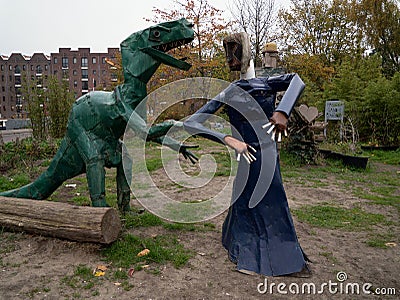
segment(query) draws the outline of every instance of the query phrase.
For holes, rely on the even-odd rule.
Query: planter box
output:
[[[369,157],[363,156],[356,156],[348,155],[336,152],[329,150],[319,149],[319,152],[326,158],[330,158],[340,160],[346,165],[352,167],[364,169],[366,169]]]

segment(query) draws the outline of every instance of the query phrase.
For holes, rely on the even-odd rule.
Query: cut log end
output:
[[[121,223],[120,218],[118,214],[115,209],[114,209],[109,208],[106,212],[103,217],[102,223],[101,225],[103,236],[104,242],[102,243],[108,244],[114,241],[118,238],[120,231],[121,227]],[[118,230],[115,229],[120,229]]]

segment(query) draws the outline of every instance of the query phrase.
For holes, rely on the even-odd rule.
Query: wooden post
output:
[[[77,241],[88,242],[95,242],[109,244],[117,239],[121,230],[121,222],[117,211],[112,208],[104,208],[76,206],[65,203],[4,197],[0,196],[0,226],[16,230],[21,231]]]

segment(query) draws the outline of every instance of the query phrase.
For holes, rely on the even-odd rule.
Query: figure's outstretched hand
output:
[[[192,164],[194,164],[198,161],[198,157],[195,155],[190,151],[187,149],[192,149],[200,147],[197,145],[189,145],[181,144],[179,150],[179,152],[180,154],[181,152],[185,159],[189,159],[190,160]]]
[[[256,158],[249,150],[250,150],[254,153],[257,151],[252,147],[244,142],[241,141],[229,135],[224,138],[225,143],[232,148],[238,153],[237,160],[239,161],[242,155],[246,160],[249,164],[257,159]]]
[[[277,133],[278,137],[278,142],[281,142],[282,133],[283,131],[286,137],[287,135],[287,126],[288,118],[285,113],[279,112],[274,112],[272,117],[270,118],[270,122],[262,126],[262,128],[267,128],[268,126],[267,134],[271,134],[271,139],[275,141],[275,136]]]

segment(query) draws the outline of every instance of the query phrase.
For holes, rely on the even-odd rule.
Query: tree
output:
[[[64,136],[66,129],[70,110],[75,99],[73,92],[69,90],[68,81],[64,80],[63,79],[60,83],[57,78],[51,75],[48,82],[48,87],[46,91],[47,103],[46,112],[47,110],[49,122],[48,126],[50,136],[54,138],[60,138]]]
[[[190,44],[185,46],[180,49],[175,49],[174,56],[181,57],[186,57],[193,67],[188,71],[182,71],[166,66],[162,65],[149,83],[149,92],[166,83],[187,77],[205,76],[223,79],[229,79],[229,73],[225,63],[225,58],[222,43],[222,39],[231,25],[222,18],[222,11],[209,4],[207,0],[175,0],[171,1],[176,5],[171,9],[162,9],[156,8],[153,10],[155,14],[153,18],[147,20],[157,23],[174,20],[180,18],[185,18],[194,23],[195,40]]]
[[[46,122],[46,107],[44,91],[41,86],[43,83],[38,81],[34,79],[29,79],[25,72],[22,76],[22,86],[21,90],[23,99],[26,101],[27,105],[28,115],[31,122],[32,134],[35,139],[41,140],[45,139],[47,131]]]
[[[262,58],[262,49],[264,45],[272,39],[271,35],[273,26],[276,20],[275,12],[274,8],[275,4],[275,0],[233,0],[233,5],[230,10],[236,22],[242,30],[250,35],[255,54],[255,66],[261,66]]]
[[[66,81],[59,82],[55,76],[51,76],[44,82],[40,81],[43,79],[28,79],[25,73],[23,74],[22,95],[27,104],[28,115],[30,119],[34,138],[38,140],[44,140],[49,136],[53,138],[61,138],[65,134],[69,113],[75,98],[73,92],[69,91],[68,82]],[[46,88],[41,87],[46,85]]]
[[[279,31],[277,36],[286,54],[301,54],[318,55],[325,60],[326,64],[331,65],[335,63],[339,63],[342,58],[346,56],[357,56],[364,52],[362,33],[357,26],[357,22],[354,19],[355,0],[291,0],[292,5],[290,10],[285,8],[279,11],[278,25]]]
[[[382,57],[382,61],[384,73],[388,76],[393,76],[394,73],[400,71],[400,17],[399,0],[360,0],[358,6],[358,25],[364,29],[366,38],[370,46]]]

